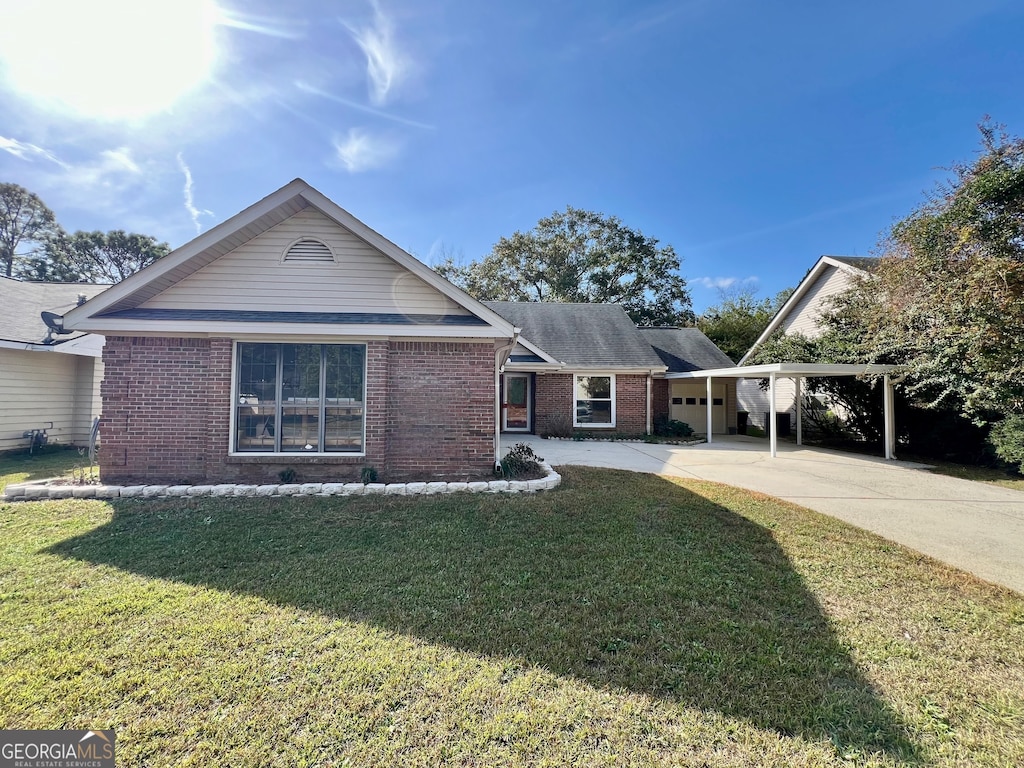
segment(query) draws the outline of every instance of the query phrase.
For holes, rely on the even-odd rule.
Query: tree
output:
[[[27,261],[19,273],[20,278],[64,282],[116,283],[137,272],[166,255],[171,250],[167,244],[158,242],[151,236],[116,230],[108,232],[78,232],[52,239],[45,244],[43,254]]]
[[[435,268],[443,276],[480,300],[618,303],[641,325],[676,325],[693,323],[694,318],[686,282],[679,273],[680,260],[671,246],[659,246],[658,241],[626,226],[615,217],[569,207],[544,218],[529,232],[515,232],[510,238],[502,237],[485,259],[460,266],[449,256]]]
[[[781,291],[773,297],[758,300],[753,290],[748,287],[729,291],[720,291],[718,304],[707,309],[697,319],[697,327],[734,361],[738,362],[751,347],[792,293],[792,288]]]
[[[53,213],[38,196],[18,185],[9,183],[0,183],[0,263],[3,267],[5,276],[10,277],[14,274],[15,263],[61,232]],[[30,246],[26,250],[19,252],[21,246]]]

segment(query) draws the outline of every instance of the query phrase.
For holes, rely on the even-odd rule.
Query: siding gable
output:
[[[373,312],[427,315],[469,315],[466,310],[345,228],[313,208],[306,208],[183,279],[140,305],[147,309],[213,309],[259,311],[349,312]],[[335,261],[283,261],[283,255],[288,247],[303,237],[315,238],[330,246]]]
[[[821,334],[819,322],[822,313],[828,310],[830,299],[852,287],[854,278],[850,273],[842,269],[829,265],[815,280],[798,302],[789,312],[781,324],[781,328],[786,334],[799,333],[811,339]]]

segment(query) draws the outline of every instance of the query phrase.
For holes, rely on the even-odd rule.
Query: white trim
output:
[[[791,311],[801,300],[822,273],[829,267],[839,268],[849,273],[860,276],[867,276],[871,274],[835,258],[825,255],[820,257],[814,266],[810,269],[789,298],[770,321],[768,325],[737,364],[742,366],[764,341],[768,339],[779,327]]]
[[[510,433],[530,433],[533,419],[532,389],[531,376],[529,372],[511,371],[503,371],[502,380],[501,427],[503,432]],[[508,428],[508,381],[510,376],[524,379],[526,383],[526,427]]]
[[[128,321],[112,319],[96,319],[89,323],[91,329],[101,334],[134,336],[157,335],[177,336],[194,335],[215,337],[245,334],[266,334],[316,336],[329,336],[344,335],[437,338],[463,337],[468,338],[506,338],[490,326],[403,325],[387,324],[336,324],[233,322],[145,320]]]
[[[237,397],[238,344],[243,343],[300,344],[304,342],[288,342],[277,339],[260,341],[246,339],[242,340],[232,339],[231,389],[229,439],[227,455],[232,458],[259,457],[286,457],[311,456],[327,458],[364,458],[366,453],[367,392],[369,383],[367,375],[368,357],[368,346],[366,341],[332,342],[323,341],[313,342],[320,345],[353,346],[360,345],[364,347],[362,436],[361,440],[362,450],[358,452],[326,451],[321,450],[304,452],[290,451],[239,451],[235,449],[236,432],[237,428],[236,417],[238,404]],[[275,429],[280,430],[282,425],[275,422]],[[279,402],[276,407],[281,408]]]
[[[682,379],[711,377],[720,378],[767,378],[773,374],[783,377],[861,376],[882,375],[895,370],[896,366],[884,364],[814,364],[792,363],[773,363],[753,366],[741,366],[666,374],[665,379]]]
[[[573,371],[572,404],[573,426],[577,428],[594,429],[614,429],[617,423],[616,404],[616,373],[606,371],[598,372],[584,370],[582,371]],[[610,377],[611,424],[586,422],[580,423],[577,419],[577,400],[594,400],[603,402],[605,398],[577,398],[577,380],[579,376],[594,377]]]

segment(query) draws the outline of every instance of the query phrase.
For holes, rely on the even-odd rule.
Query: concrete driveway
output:
[[[923,465],[780,443],[778,458],[770,459],[766,440],[739,436],[716,438],[713,443],[687,447],[636,443],[546,440],[531,436],[503,435],[504,449],[523,441],[553,465],[581,465],[622,469],[719,482],[775,496],[838,518],[986,579],[1024,593],[1024,492],[928,473]]]

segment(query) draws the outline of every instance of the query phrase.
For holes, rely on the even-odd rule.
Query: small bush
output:
[[[557,413],[548,416],[540,433],[540,437],[551,437],[566,438],[572,436],[573,432],[573,425],[571,417],[567,414]]]
[[[655,434],[664,437],[689,437],[694,434],[694,430],[687,423],[677,420],[668,419],[664,417],[660,417],[655,424]]]
[[[988,439],[998,457],[1023,474],[1024,466],[1024,415],[1012,414],[991,427]]]
[[[370,466],[362,467],[361,474],[361,481],[364,485],[378,482],[378,473],[375,467]]]
[[[286,484],[292,484],[298,481],[298,474],[294,468],[289,467],[278,472],[278,477],[281,483]]]
[[[510,479],[531,475],[539,476],[542,471],[539,461],[543,461],[542,457],[537,456],[530,446],[524,443],[518,443],[512,447],[501,461],[501,470],[504,477]]]

